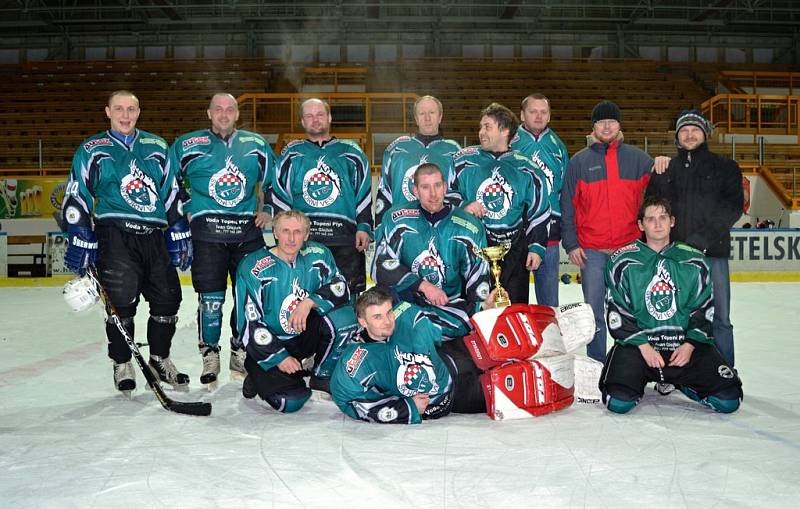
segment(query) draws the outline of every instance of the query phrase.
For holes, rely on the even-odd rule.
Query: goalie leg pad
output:
[[[604,365],[600,362],[583,355],[575,355],[574,367],[575,379],[575,398],[577,403],[590,404],[596,404],[600,403],[602,396],[599,386],[599,379]]]
[[[539,305],[516,304],[500,309],[492,309],[476,313],[471,319],[475,332],[464,339],[477,365],[483,369],[487,369],[504,361],[537,358],[568,353],[588,343],[594,335],[594,317],[590,307],[585,303],[567,305],[557,308]]]
[[[481,376],[487,408],[487,414],[494,420],[526,418],[547,414],[570,406],[573,402],[573,360],[571,355],[564,355],[532,360],[512,362],[492,369]]]

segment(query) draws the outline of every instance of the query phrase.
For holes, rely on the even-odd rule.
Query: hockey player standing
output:
[[[414,115],[419,132],[411,136],[400,136],[384,150],[376,200],[376,224],[380,224],[384,212],[393,206],[399,206],[416,200],[412,189],[414,172],[419,165],[428,162],[434,163],[442,169],[446,182],[450,182],[454,171],[453,157],[461,148],[455,140],[445,139],[440,133],[440,125],[443,115],[442,104],[437,98],[428,95],[418,98],[414,105]]]
[[[435,419],[451,413],[481,413],[485,411],[484,397],[479,378],[480,372],[468,356],[461,362],[436,349],[441,345],[441,331],[428,319],[420,308],[407,302],[401,302],[393,307],[391,294],[381,287],[373,287],[360,295],[356,303],[358,322],[362,329],[358,337],[358,342],[346,348],[334,371],[331,381],[331,394],[336,404],[348,416],[370,422],[401,424],[418,424],[424,419]]]
[[[301,106],[301,123],[307,134],[307,139],[292,141],[283,149],[278,162],[272,202],[277,210],[298,210],[306,213],[311,221],[310,239],[329,247],[354,296],[366,288],[365,251],[371,239],[373,224],[371,202],[371,175],[367,158],[357,144],[349,140],[335,138],[330,134],[331,116],[329,105],[323,101],[315,98],[304,101]]]
[[[216,382],[220,369],[220,340],[223,318],[223,307],[229,274],[233,285],[238,264],[244,256],[264,246],[261,228],[267,225],[272,211],[266,203],[258,210],[259,194],[268,195],[268,186],[273,176],[275,157],[269,145],[260,134],[235,128],[239,113],[237,100],[228,93],[217,93],[212,97],[207,113],[212,127],[186,134],[176,139],[169,152],[170,164],[191,196],[185,206],[191,225],[195,252],[191,270],[193,287],[199,296],[198,313],[198,341],[203,363],[201,382],[210,385]],[[234,376],[244,376],[244,352],[236,332],[235,309],[231,317],[231,346],[230,369]]]
[[[714,337],[721,354],[732,367],[735,363],[733,329],[730,319],[730,282],[728,261],[730,254],[730,229],[741,215],[743,208],[743,192],[741,170],[736,162],[713,153],[708,148],[707,139],[714,127],[696,110],[683,111],[676,122],[676,142],[679,154],[671,162],[665,173],[652,175],[645,194],[662,196],[670,200],[678,222],[673,232],[673,238],[684,242],[702,251],[706,255],[711,266],[714,285]]]
[[[736,411],[742,398],[741,380],[715,347],[712,335],[713,303],[711,271],[706,259],[700,251],[680,242],[670,243],[670,232],[675,223],[668,200],[658,197],[648,197],[643,202],[638,218],[639,229],[645,233],[646,242],[638,240],[621,248],[611,255],[605,271],[607,294],[607,324],[616,342],[608,354],[599,384],[605,405],[613,412],[626,413],[636,406],[643,394],[645,385],[652,381],[663,384],[674,384],[689,397],[719,412],[728,413]]]
[[[472,329],[468,318],[481,309],[481,303],[490,293],[488,265],[476,252],[486,245],[486,233],[480,221],[461,209],[444,202],[446,185],[441,171],[434,163],[424,163],[415,170],[413,191],[418,201],[391,208],[386,213],[376,233],[376,248],[372,271],[374,281],[396,292],[402,300],[416,304],[423,308],[435,325],[440,327],[445,340],[461,338]]]
[[[550,189],[549,202],[551,212],[548,228],[548,237],[544,256],[538,268],[534,272],[534,286],[537,304],[558,306],[558,292],[560,257],[561,222],[560,195],[563,179],[563,175],[569,160],[567,149],[563,142],[549,126],[551,115],[549,99],[540,93],[528,95],[522,102],[520,117],[522,122],[511,142],[511,148],[518,151],[532,160],[546,175]]]
[[[516,133],[519,121],[507,107],[494,103],[483,110],[480,125],[480,147],[468,147],[457,153],[455,163],[455,177],[451,187],[457,192],[464,210],[480,219],[485,227],[489,246],[510,244],[510,250],[502,261],[501,283],[508,292],[511,303],[527,304],[529,300],[529,272],[538,268],[544,255],[547,241],[547,224],[550,212],[548,184],[546,174],[528,158],[510,148],[509,143]]]
[[[249,399],[258,396],[279,412],[292,412],[300,410],[312,393],[304,380],[303,361],[313,356],[311,388],[325,390],[333,368],[343,347],[350,341],[357,329],[355,316],[349,303],[350,295],[345,279],[338,270],[330,251],[323,245],[309,240],[310,220],[300,211],[281,211],[274,218],[273,229],[277,245],[270,249],[262,248],[245,257],[238,268],[236,294],[238,329],[247,352],[245,364],[247,375],[242,388],[243,396]]]
[[[189,376],[178,371],[169,357],[181,298],[181,289],[175,266],[185,269],[192,261],[191,236],[188,225],[179,212],[178,186],[167,165],[167,145],[163,138],[135,128],[141,110],[138,98],[130,91],[120,90],[110,95],[105,111],[110,121],[110,129],[86,139],[75,152],[62,210],[69,237],[65,263],[74,272],[83,276],[90,265],[96,266],[99,279],[130,336],[134,338],[134,319],[141,294],[148,301],[150,314],[147,325],[147,337],[150,353],[149,365],[162,381],[177,387],[188,386]],[[109,356],[114,362],[113,373],[116,389],[128,393],[136,388],[135,374],[129,349],[121,333],[110,319],[106,323]]]

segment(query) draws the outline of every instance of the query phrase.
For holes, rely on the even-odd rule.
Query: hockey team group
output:
[[[440,133],[443,105],[434,96],[421,96],[413,106],[418,132],[396,139],[384,152],[374,208],[369,160],[355,142],[331,136],[332,110],[323,99],[306,99],[299,110],[306,138],[288,143],[277,158],[263,136],[236,127],[240,111],[232,94],[214,94],[207,111],[211,127],[179,136],[170,147],[162,137],[136,128],[141,106],[133,92],[114,91],[105,108],[111,128],[84,141],[75,152],[62,210],[69,241],[65,262],[80,277],[65,286],[65,298],[77,311],[106,298],[108,350],[116,389],[129,395],[137,386],[130,338],[146,336],[149,369],[160,382],[185,390],[191,380],[171,361],[170,352],[182,295],[177,269],[191,269],[192,284],[199,297],[196,320],[202,383],[213,389],[219,377],[223,311],[229,277],[233,291],[229,368],[242,382],[242,394],[280,412],[298,412],[315,392],[327,393],[341,411],[353,418],[376,423],[417,423],[455,413],[487,413],[495,419],[540,415],[571,405],[575,397],[574,365],[581,360],[595,372],[591,387],[610,411],[624,414],[636,407],[650,381],[665,396],[675,389],[717,412],[735,412],[742,398],[741,382],[734,367],[728,268],[729,230],[742,212],[741,172],[736,163],[709,152],[706,140],[713,126],[695,109],[682,113],[676,124],[677,156],[652,158],[622,139],[622,113],[615,103],[603,100],[592,110],[588,146],[570,158],[563,142],[550,127],[550,102],[541,93],[523,99],[520,116],[494,102],[479,113],[479,145],[463,148]],[[559,241],[581,272],[584,303],[558,306]],[[142,295],[150,308],[145,333],[135,337],[134,319]],[[489,263],[485,248],[502,245],[505,255]],[[261,230],[271,225],[276,245],[266,246]],[[535,304],[529,304],[529,274],[534,273]],[[365,252],[374,241],[375,255],[367,268]],[[491,275],[490,264],[500,265],[499,286]],[[367,290],[367,269],[376,285]],[[616,340],[607,352],[607,332]],[[573,355],[585,345],[588,357]]]

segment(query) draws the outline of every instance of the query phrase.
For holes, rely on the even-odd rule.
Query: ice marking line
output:
[[[733,419],[729,419],[730,423],[737,427],[748,430],[758,435],[760,435],[772,441],[782,443],[796,449],[800,449],[800,443],[790,440],[770,432],[757,429],[749,425],[740,423]]]
[[[31,377],[40,375],[52,369],[64,366],[72,362],[86,359],[97,354],[98,350],[89,345],[84,344],[65,351],[47,359],[34,361],[28,364],[11,368],[4,371],[0,371],[0,387],[11,385],[16,380],[25,380]]]

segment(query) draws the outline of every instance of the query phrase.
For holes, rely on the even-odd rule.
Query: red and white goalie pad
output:
[[[480,369],[485,370],[509,360],[518,360],[558,355],[572,351],[590,342],[595,330],[594,317],[590,307],[586,304],[581,303],[554,308],[549,306],[516,304],[503,308],[491,309],[474,314],[471,319],[474,331],[463,339],[476,364]]]
[[[524,361],[515,361],[492,369],[480,376],[487,407],[487,413],[493,420],[517,419],[538,416],[560,410],[573,404],[574,380],[573,368],[574,364],[573,356],[568,354]]]

